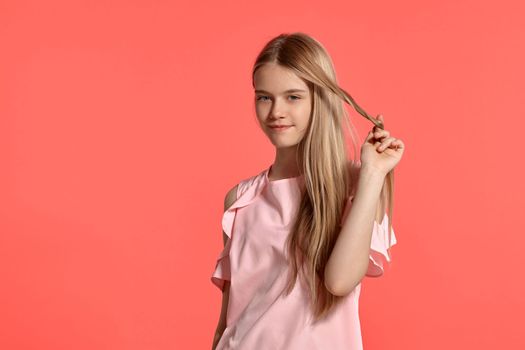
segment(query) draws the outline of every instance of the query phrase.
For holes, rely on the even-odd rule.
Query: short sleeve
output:
[[[389,241],[389,234],[388,229],[389,219],[387,214],[385,213],[381,223],[378,223],[377,220],[374,220],[369,257],[369,263],[366,276],[373,277],[380,277],[384,272],[384,262],[391,262],[391,258],[389,252],[390,248],[398,242],[394,233],[394,229],[393,226]],[[350,196],[347,200],[340,225],[342,226],[342,224],[349,213],[353,202],[353,196]]]
[[[227,240],[222,251],[217,258],[215,269],[211,278],[212,283],[214,284],[223,292],[225,281],[231,281],[230,249],[232,242],[232,229],[234,217],[235,217],[235,201],[228,209],[224,211],[221,222],[222,222],[223,232],[227,235]],[[239,198],[240,189],[243,185],[242,181],[237,187],[236,200]]]
[[[211,278],[211,281],[223,292],[225,281],[231,281],[231,273],[229,253],[230,253],[231,239],[228,237],[227,241],[222,251],[217,259],[216,266]]]
[[[244,204],[239,201],[240,195],[244,193],[248,187],[246,181],[241,181],[237,187],[236,199],[230,207],[224,211],[221,222],[222,228],[227,237],[227,240],[222,251],[219,255],[216,262],[215,269],[212,274],[211,278],[211,282],[215,285],[222,291],[224,290],[224,285],[226,281],[231,281],[231,272],[230,253],[232,242],[232,237],[233,225],[236,213],[236,209]]]
[[[386,212],[381,223],[379,223],[375,219],[374,223],[369,258],[369,266],[366,275],[370,277],[380,277],[384,272],[384,261],[389,263],[392,261],[388,250],[398,242],[394,233],[394,227],[391,228],[390,240],[389,237],[388,227],[389,221],[388,216]]]

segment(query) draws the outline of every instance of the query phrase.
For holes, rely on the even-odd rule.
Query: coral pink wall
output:
[[[105,1],[48,1],[4,1],[0,7],[0,266],[0,349],[209,349],[219,315],[221,295],[209,280],[222,245],[220,222],[225,192],[239,180],[257,173],[273,161],[273,149],[254,121],[250,72],[255,56],[267,40],[282,32],[303,31],[319,39],[329,51],[336,66],[339,82],[371,115],[384,114],[386,128],[406,143],[404,158],[396,170],[395,228],[398,244],[392,249],[394,260],[382,278],[364,280],[360,310],[365,349],[525,349],[521,317],[525,311],[523,274],[524,144],[524,95],[523,4],[517,1],[419,1],[373,2],[325,1],[308,4],[302,1],[236,2]],[[350,109],[362,139],[372,124]]]

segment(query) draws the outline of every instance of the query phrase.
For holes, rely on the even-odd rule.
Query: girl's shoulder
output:
[[[231,238],[232,229],[234,217],[235,217],[236,209],[244,207],[255,201],[261,192],[265,185],[266,175],[266,169],[258,174],[240,180],[238,184],[231,189],[232,192],[236,187],[236,199],[232,203],[228,203],[227,208],[223,215],[222,224],[223,230],[227,236]]]
[[[239,197],[249,189],[255,186],[256,187],[260,187],[264,184],[267,179],[267,174],[266,176],[267,169],[264,169],[258,173],[242,179],[239,181],[237,189],[237,197]]]

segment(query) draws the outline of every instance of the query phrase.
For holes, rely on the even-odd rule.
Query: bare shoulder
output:
[[[224,201],[224,211],[226,211],[235,201],[237,196],[237,192],[238,184],[237,184],[231,188],[231,190],[230,188],[226,194]]]
[[[237,192],[238,184],[237,184],[230,189],[229,189],[225,196],[224,203],[224,211],[225,211],[236,201],[237,197]],[[228,237],[224,231],[223,232],[223,244],[225,245],[228,239]]]

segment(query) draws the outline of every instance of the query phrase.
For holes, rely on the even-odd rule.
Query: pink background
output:
[[[210,349],[219,314],[221,293],[209,280],[222,245],[220,223],[225,192],[241,179],[254,175],[271,164],[275,151],[255,122],[250,74],[255,55],[270,38],[282,32],[303,31],[319,39],[332,55],[341,85],[372,115],[384,114],[386,129],[406,143],[405,155],[396,170],[396,195],[393,221],[399,243],[393,249],[393,261],[381,279],[364,279],[360,310],[365,349],[525,349],[522,316],[525,312],[523,270],[524,149],[524,5],[518,1],[349,1],[191,2],[190,6],[170,1],[16,1],[0,4],[0,252],[0,349]],[[350,109],[351,116],[363,139],[372,124]]]

